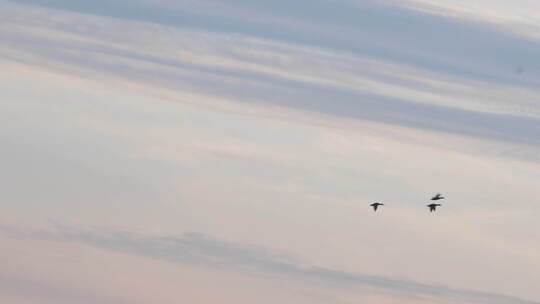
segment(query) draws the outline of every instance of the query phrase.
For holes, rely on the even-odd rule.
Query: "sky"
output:
[[[300,1],[276,0],[93,0],[0,0],[0,179],[2,186],[0,225],[0,302],[16,304],[221,303],[540,304],[540,205],[537,194],[540,179],[540,2],[531,0],[322,0]],[[446,198],[434,214],[426,206],[430,197],[440,191]],[[369,205],[376,200],[386,204],[375,213]]]

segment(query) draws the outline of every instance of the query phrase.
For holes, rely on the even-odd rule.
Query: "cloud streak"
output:
[[[540,67],[534,59],[540,48],[538,43],[500,31],[486,24],[470,22],[426,14],[397,5],[395,1],[330,2],[318,0],[306,5],[300,2],[294,4],[287,1],[229,1],[229,5],[246,11],[242,16],[229,9],[222,14],[190,9],[189,5],[174,8],[162,7],[157,3],[137,2],[121,0],[107,1],[100,0],[85,4],[64,0],[11,0],[18,3],[35,5],[87,14],[154,23],[183,28],[188,27],[218,32],[237,33],[273,40],[345,51],[399,63],[403,63],[463,77],[503,84],[511,83],[537,87],[539,83],[533,77],[515,78],[512,74],[516,67],[525,65],[532,74],[540,73]],[[273,22],[257,21],[256,17],[246,19],[245,15],[259,16],[262,8],[271,20],[280,20],[278,26]]]
[[[378,276],[366,275],[301,264],[287,256],[270,252],[264,249],[220,240],[196,233],[185,233],[182,237],[166,236],[152,236],[123,231],[100,229],[80,229],[59,225],[54,230],[24,230],[2,225],[0,231],[4,235],[12,237],[44,240],[58,242],[77,243],[99,248],[116,251],[153,258],[179,264],[188,264],[203,267],[238,271],[255,276],[272,274],[290,279],[306,281],[311,283],[336,284],[344,288],[375,288],[395,297],[407,297],[436,300],[449,300],[461,303],[533,304],[540,303],[502,295],[466,290],[454,289],[446,287]]]
[[[349,118],[464,135],[487,139],[535,146],[540,146],[540,110],[534,101],[537,89],[536,83],[525,83],[538,78],[506,76],[498,80],[470,77],[469,73],[461,73],[458,81],[450,68],[438,71],[417,64],[416,79],[399,75],[407,72],[408,61],[376,58],[363,51],[355,50],[354,55],[315,53],[316,49],[305,49],[300,40],[285,40],[285,45],[272,41],[260,41],[252,37],[265,37],[261,32],[244,34],[253,36],[224,36],[220,34],[199,33],[205,42],[193,40],[197,33],[184,29],[163,36],[164,29],[157,29],[160,39],[172,39],[166,43],[167,52],[131,46],[148,44],[152,41],[121,39],[124,27],[115,25],[118,38],[105,33],[84,21],[83,32],[67,32],[58,29],[70,25],[72,21],[43,21],[38,25],[47,27],[51,32],[41,30],[35,33],[19,21],[14,21],[22,30],[7,30],[2,34],[5,47],[4,56],[11,59],[52,68],[75,69],[105,73],[124,79],[179,91],[188,91],[242,103],[277,106]],[[120,11],[121,2],[110,2],[113,6],[106,9],[95,4],[79,5],[64,1],[31,1],[22,2],[99,15],[106,13],[115,17],[154,22],[162,25],[167,20],[165,10],[157,6],[147,14],[142,14],[147,4],[137,4],[126,11]],[[210,53],[212,60],[196,58],[202,47],[205,51],[218,47],[218,53]],[[364,5],[367,10],[384,11],[393,9],[368,2]],[[507,98],[518,97],[511,109],[490,111],[506,104]],[[313,10],[298,16],[310,21],[317,15]],[[429,80],[430,75],[425,72],[438,73],[439,85]],[[391,62],[399,64],[392,74],[385,73]],[[468,60],[472,62],[483,56],[470,53]],[[467,28],[459,29],[446,24],[453,31],[472,32]],[[483,87],[482,94],[471,98],[468,94],[478,94],[477,85]],[[263,59],[256,52],[266,53],[273,61]],[[470,41],[451,41],[457,45],[470,45]],[[149,34],[148,30],[135,30],[134,35]],[[535,51],[537,47],[531,42],[525,50]],[[369,38],[378,41],[389,33]],[[175,48],[181,48],[181,55],[173,56]],[[363,67],[348,71],[346,67],[356,65]],[[320,45],[336,52],[340,48]],[[190,35],[188,39],[179,39],[177,35]],[[506,89],[496,88],[501,80]],[[492,46],[477,46],[482,50],[488,50]],[[382,53],[388,47],[382,46],[377,53]],[[419,23],[424,17],[414,15]],[[180,15],[170,20],[184,20]],[[404,51],[396,47],[395,55]],[[441,54],[454,54],[447,49]],[[251,49],[251,54],[239,50]],[[284,9],[276,5],[275,11]],[[478,31],[477,36],[487,38]],[[514,57],[525,58],[522,53]],[[115,37],[121,40],[112,44]],[[240,28],[252,28],[245,24]],[[338,12],[344,8],[338,5]]]

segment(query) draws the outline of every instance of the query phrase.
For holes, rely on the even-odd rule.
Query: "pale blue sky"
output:
[[[0,235],[4,263],[0,268],[0,302],[18,303],[408,303],[540,303],[536,282],[540,281],[540,207],[535,194],[540,185],[540,59],[540,20],[521,8],[540,9],[540,5],[524,0],[510,3],[482,1],[304,1],[126,1],[0,0],[0,135],[3,193]],[[437,191],[449,197],[437,213],[430,214],[424,204]],[[378,199],[387,205],[375,214],[368,204]]]

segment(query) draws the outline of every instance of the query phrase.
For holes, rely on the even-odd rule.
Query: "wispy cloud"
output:
[[[321,0],[304,7],[283,3],[271,4],[264,1],[257,4],[268,8],[267,12],[311,26],[309,31],[284,21],[285,30],[246,21],[227,9],[222,15],[204,14],[188,5],[183,10],[178,7],[172,9],[145,2],[108,1],[106,5],[98,1],[82,5],[68,1],[29,1],[14,1],[85,14],[77,17],[69,13],[59,13],[63,18],[52,20],[41,10],[33,9],[31,13],[21,6],[5,4],[3,39],[3,56],[16,60],[71,72],[103,73],[128,80],[180,91],[191,91],[222,99],[254,104],[279,106],[344,117],[537,146],[540,130],[537,75],[540,71],[534,59],[540,48],[537,42],[524,39],[485,25],[424,14],[388,2],[384,4],[369,1],[360,3],[338,2],[331,5]],[[239,1],[233,4],[255,14],[259,7]],[[92,18],[101,18],[99,23],[108,27],[96,26]],[[515,75],[516,67],[527,72]]]
[[[343,288],[375,288],[381,290],[390,295],[398,297],[410,297],[435,301],[442,300],[450,300],[454,303],[538,304],[538,302],[529,301],[517,298],[495,294],[458,289],[378,276],[365,275],[321,267],[305,265],[285,255],[272,253],[262,248],[233,243],[216,239],[196,233],[185,233],[182,237],[141,235],[136,233],[103,229],[79,229],[58,224],[54,230],[23,230],[3,225],[0,228],[1,233],[10,237],[36,239],[58,242],[79,243],[95,247],[154,258],[174,263],[238,271],[252,275],[273,274],[292,279],[306,281],[315,284],[337,284]]]
[[[190,27],[219,32],[239,33],[267,39],[347,51],[371,57],[419,66],[468,78],[472,77],[490,81],[515,82],[524,84],[535,79],[510,77],[516,67],[526,64],[532,73],[538,72],[539,67],[534,63],[534,55],[540,47],[537,43],[499,31],[488,24],[468,22],[426,14],[397,5],[395,1],[363,1],[359,2],[343,1],[331,2],[316,0],[307,5],[285,1],[229,1],[227,5],[235,7],[218,14],[209,10],[193,10],[191,5],[177,5],[173,8],[165,7],[159,2],[137,2],[121,0],[109,1],[102,0],[84,4],[61,0],[20,0],[16,2],[72,11],[81,13],[168,25],[176,27]],[[265,22],[266,18],[246,18],[245,15],[258,16],[263,11],[279,22],[279,28],[270,22]],[[238,15],[239,7],[250,13]],[[502,49],[506,52],[490,51]]]

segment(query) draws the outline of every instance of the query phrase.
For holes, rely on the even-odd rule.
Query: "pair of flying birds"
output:
[[[431,212],[432,212],[436,211],[436,207],[441,206],[441,204],[433,203],[429,204],[426,206],[429,207],[430,211]],[[437,201],[445,198],[439,193],[438,193],[430,199],[433,201]],[[375,212],[376,210],[377,212],[378,207],[384,205],[383,203],[376,202],[370,205],[371,206],[372,206]]]

